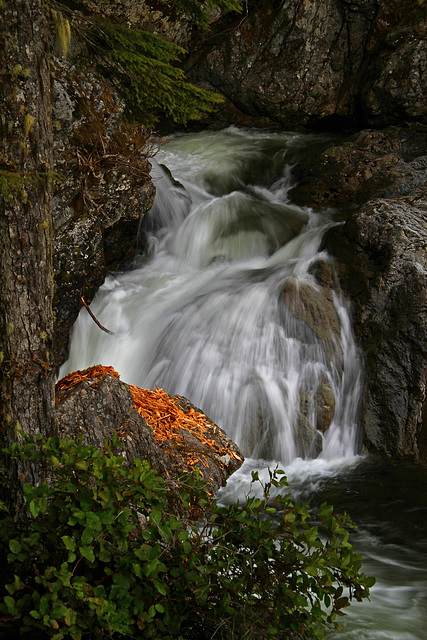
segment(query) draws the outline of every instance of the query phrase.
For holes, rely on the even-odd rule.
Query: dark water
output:
[[[396,462],[383,458],[357,456],[353,458],[330,461],[315,460],[311,461],[295,460],[289,465],[284,466],[294,498],[314,506],[326,501],[341,513],[347,512],[357,527],[351,538],[358,551],[364,555],[363,572],[376,577],[378,583],[372,588],[370,602],[353,603],[342,620],[344,627],[343,632],[331,631],[326,638],[330,640],[426,640],[427,633],[427,469],[410,463]],[[259,470],[260,476],[266,475],[266,467],[274,468],[276,463],[257,460],[246,460],[244,467],[231,477],[219,497],[225,503],[238,499],[243,500],[248,490],[252,470]]]

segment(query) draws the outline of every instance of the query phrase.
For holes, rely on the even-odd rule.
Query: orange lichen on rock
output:
[[[159,388],[155,390],[145,389],[132,385],[127,385],[133,397],[135,407],[140,415],[152,429],[154,437],[158,445],[168,454],[174,456],[178,455],[182,456],[187,466],[193,467],[209,467],[206,456],[211,452],[217,457],[228,456],[242,462],[242,457],[229,446],[230,442],[216,425],[202,413],[197,411],[190,405],[187,412],[180,404],[184,401],[186,407],[188,402],[178,396],[171,396]],[[56,386],[56,402],[60,402],[62,394],[71,390],[87,379],[95,389],[99,383],[99,379],[109,374],[119,379],[119,374],[111,367],[97,365],[81,371],[74,371],[59,381]]]
[[[55,386],[56,402],[57,404],[61,399],[61,392],[69,391],[85,380],[94,380],[92,386],[96,389],[98,382],[95,380],[108,374],[118,379],[121,378],[119,374],[114,368],[110,366],[97,365],[83,370],[79,370],[72,372],[57,382]]]
[[[146,422],[153,428],[154,435],[159,445],[176,437],[178,428],[182,427],[196,432],[197,437],[201,438],[206,428],[206,416],[191,409],[186,414],[181,407],[177,405],[175,399],[159,388],[154,391],[129,385],[130,390],[134,399],[136,409]]]

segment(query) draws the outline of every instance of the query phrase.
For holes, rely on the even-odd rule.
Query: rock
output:
[[[325,150],[318,151],[315,147],[311,154],[292,169],[297,183],[290,193],[291,198],[297,205],[308,205],[316,208],[330,205],[335,206],[366,202],[373,197],[388,197],[392,195],[406,195],[426,180],[427,170],[427,126],[422,124],[409,124],[404,127],[389,127],[381,131],[365,130],[351,136],[338,145],[333,145]]]
[[[231,122],[251,126],[264,126],[269,123],[289,127],[300,125],[348,123],[358,126],[363,125],[385,126],[407,120],[424,119],[427,113],[426,91],[427,87],[426,4],[420,6],[415,0],[389,0],[379,3],[375,0],[288,0],[282,3],[275,0],[263,0],[251,4],[244,15],[227,15],[211,24],[211,30],[183,44],[190,52],[186,67],[187,75],[191,81],[224,94],[225,104],[209,122],[223,127]]]
[[[322,452],[323,446],[323,439],[322,435],[327,431],[332,421],[335,410],[335,397],[331,386],[326,383],[320,383],[314,393],[306,391],[300,390],[300,409],[297,417],[295,438],[299,456],[306,458],[316,458]]]
[[[155,391],[145,390],[120,382],[118,373],[112,368],[99,366],[82,371],[73,372],[58,382],[56,386],[56,411],[59,434],[71,437],[83,436],[84,443],[100,447],[116,433],[123,446],[123,456],[129,463],[135,458],[147,460],[163,477],[172,488],[178,486],[181,473],[197,467],[204,478],[213,496],[224,485],[228,477],[242,465],[243,459],[236,445],[211,420],[184,398],[177,396],[171,397],[160,389]]]
[[[91,70],[71,72],[61,61],[56,61],[54,73],[54,115],[56,126],[54,145],[55,171],[60,175],[53,193],[53,211],[55,235],[54,256],[55,288],[54,300],[56,349],[56,362],[58,366],[66,359],[69,332],[82,306],[81,295],[89,303],[102,283],[108,270],[117,269],[126,265],[145,244],[145,236],[138,234],[140,218],[152,205],[156,191],[149,177],[150,166],[145,155],[149,147],[142,127],[129,127],[123,124],[123,107],[108,82],[100,79]]]
[[[365,57],[360,76],[360,107],[367,122],[375,126],[382,126],[407,120],[425,120],[427,104],[426,97],[426,87],[427,41],[426,36],[427,6],[410,0],[388,0],[379,4],[372,26],[372,31],[366,43]]]
[[[340,343],[340,327],[335,307],[332,298],[331,291],[327,287],[315,286],[289,278],[282,289],[281,298],[289,311],[309,329],[312,334],[320,343],[327,357],[332,360],[342,355]]]
[[[352,211],[344,225],[336,227],[326,234],[324,244],[336,258],[341,286],[353,302],[355,333],[365,355],[365,388],[362,399],[361,418],[366,435],[366,444],[370,450],[396,457],[407,457],[419,461],[427,461],[426,443],[427,335],[427,185],[404,197],[372,200],[356,211]]]
[[[298,413],[295,431],[295,441],[297,448],[298,456],[305,458],[313,458],[318,456],[322,449],[322,443],[319,444],[316,431],[307,416],[302,413]]]
[[[335,398],[333,390],[331,386],[326,384],[320,384],[315,393],[314,400],[316,415],[316,429],[324,433],[328,430],[334,416],[335,410]]]

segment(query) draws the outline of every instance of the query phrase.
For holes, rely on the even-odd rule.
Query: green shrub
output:
[[[167,490],[163,481],[147,463],[136,460],[128,467],[118,452],[116,439],[101,449],[83,445],[81,441],[25,437],[25,443],[13,445],[9,454],[37,468],[47,482],[38,486],[24,485],[28,516],[15,523],[9,516],[0,521],[0,538],[7,555],[8,576],[4,579],[1,612],[19,622],[21,630],[42,630],[56,640],[90,638],[132,637],[159,640],[174,639],[295,638],[322,637],[325,624],[332,623],[353,598],[360,600],[367,597],[374,580],[361,573],[361,560],[348,540],[348,518],[334,515],[331,507],[322,504],[317,513],[318,526],[314,526],[305,507],[293,505],[287,493],[271,500],[270,491],[286,490],[286,481],[281,471],[270,472],[270,480],[263,488],[263,498],[249,497],[245,503],[224,507],[212,502],[200,473],[185,475],[176,494]],[[253,483],[260,482],[253,473]]]

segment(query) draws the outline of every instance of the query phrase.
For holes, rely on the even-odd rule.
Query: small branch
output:
[[[114,333],[103,326],[97,319],[85,301],[83,296],[81,296],[81,300],[84,306],[87,310],[89,314],[94,321],[99,327],[100,329],[109,334],[114,335]]]

